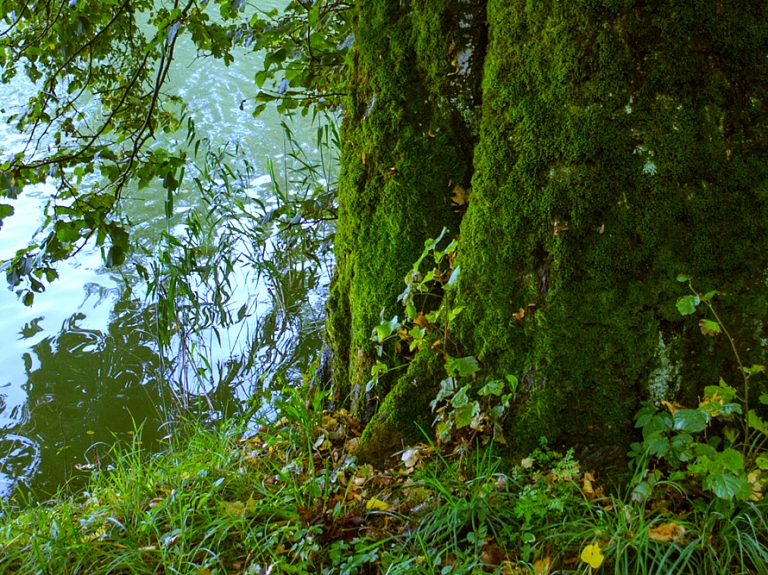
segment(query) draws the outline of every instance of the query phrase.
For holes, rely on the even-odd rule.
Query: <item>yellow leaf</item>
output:
[[[85,432],[87,433],[85,434],[90,435],[94,435],[95,433],[95,431],[89,430]]]
[[[599,546],[597,545],[587,545],[582,552],[580,557],[582,561],[590,565],[594,569],[599,568],[603,562],[604,556]]]
[[[380,500],[375,498],[371,498],[366,504],[366,510],[378,510],[385,511],[389,509],[389,506],[384,502]]]
[[[551,557],[546,557],[536,561],[533,566],[536,575],[548,575],[550,571],[551,565]]]

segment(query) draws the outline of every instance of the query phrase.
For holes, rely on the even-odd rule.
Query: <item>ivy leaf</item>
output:
[[[446,368],[449,374],[453,374],[458,373],[459,376],[464,377],[472,375],[478,371],[479,367],[476,359],[470,355],[466,357],[458,358],[449,358]]]
[[[721,326],[716,322],[707,319],[703,319],[699,322],[699,326],[702,334],[706,336],[713,336],[717,335],[721,333]]]
[[[689,315],[695,312],[696,307],[700,302],[700,298],[695,295],[682,296],[677,302],[676,306],[679,311],[682,315]]]
[[[468,385],[461,388],[454,396],[451,401],[452,406],[457,409],[463,407],[467,405],[469,401],[467,394],[469,387]]]
[[[458,280],[460,273],[460,266],[456,266],[453,270],[450,277],[448,281],[445,285],[446,288],[450,288],[455,286]]]
[[[479,396],[486,396],[492,394],[498,396],[502,394],[504,386],[504,382],[497,380],[493,380],[484,385],[478,392]]]
[[[456,410],[456,429],[465,427],[471,424],[476,415],[480,415],[480,407],[478,401],[474,401]]]

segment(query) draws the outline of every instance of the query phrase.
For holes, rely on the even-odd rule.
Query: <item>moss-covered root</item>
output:
[[[425,439],[424,433],[431,433],[432,415],[429,405],[436,395],[439,387],[436,383],[445,372],[444,365],[438,356],[430,351],[425,350],[417,354],[409,366],[407,373],[399,379],[384,400],[378,412],[367,425],[354,453],[362,462],[381,465],[396,452]]]

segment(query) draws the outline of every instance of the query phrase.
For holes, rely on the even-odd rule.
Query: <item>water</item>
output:
[[[105,269],[99,251],[90,248],[59,267],[61,278],[36,297],[33,308],[24,307],[12,291],[0,290],[0,493],[5,498],[21,485],[46,493],[85,474],[88,467],[102,462],[114,441],[137,441],[151,448],[173,431],[167,420],[179,411],[181,395],[216,413],[236,410],[255,388],[253,380],[260,373],[270,373],[288,357],[303,369],[318,347],[322,284],[309,291],[300,270],[289,270],[288,292],[298,276],[297,291],[286,298],[306,303],[297,315],[274,309],[271,291],[285,287],[255,276],[247,266],[239,266],[233,275],[235,311],[243,303],[253,315],[251,319],[220,331],[221,345],[210,330],[197,348],[213,362],[210,374],[194,379],[195,389],[189,389],[189,369],[183,382],[168,380],[173,367],[159,351],[155,311],[142,297],[144,286],[129,265],[117,270]],[[258,64],[258,55],[241,56],[228,68],[210,59],[197,59],[191,46],[180,45],[168,87],[186,99],[199,133],[218,145],[238,141],[254,169],[246,193],[269,200],[271,179],[266,170],[270,159],[278,170],[285,164],[286,143],[278,115],[269,109],[256,121],[251,116],[252,104],[241,107],[242,100],[252,101],[256,90],[251,79]],[[10,256],[32,236],[42,220],[42,209],[51,190],[42,185],[28,187],[14,203],[15,215],[5,220],[0,233],[0,259]],[[125,208],[135,226],[133,237],[152,250],[167,226],[163,207],[165,192],[158,186],[126,194]],[[184,216],[202,201],[187,184],[189,192],[178,195],[172,229],[178,234],[184,233]],[[32,85],[19,80],[10,86],[0,86],[0,102],[8,111],[28,98]],[[22,139],[2,122],[0,136],[7,150]],[[247,373],[241,369],[244,350],[254,361],[254,369]],[[309,125],[293,126],[303,141],[309,141]],[[179,366],[184,358],[169,358]]]

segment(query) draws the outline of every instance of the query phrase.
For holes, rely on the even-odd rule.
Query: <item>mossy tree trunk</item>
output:
[[[358,3],[349,101],[344,130],[336,277],[329,306],[329,337],[335,353],[334,383],[338,401],[350,400],[356,412],[371,420],[360,454],[372,459],[414,437],[415,423],[430,425],[428,403],[444,371],[423,353],[366,396],[364,391],[376,353],[369,337],[383,307],[387,319],[399,311],[396,301],[406,273],[421,252],[424,240],[446,226],[460,238],[458,302],[466,308],[455,327],[461,351],[478,357],[484,377],[517,374],[524,388],[507,423],[507,437],[523,452],[545,434],[552,442],[580,446],[582,455],[605,459],[624,453],[633,429],[632,416],[643,399],[695,402],[701,388],[723,378],[737,384],[736,366],[727,340],[701,336],[697,317],[682,318],[674,304],[688,289],[675,278],[685,272],[701,291],[720,290],[716,304],[746,363],[764,361],[768,248],[768,14],[758,0],[673,2],[605,1],[441,0],[362,0]],[[468,209],[460,223],[450,203],[451,185],[471,186]],[[521,308],[528,311],[522,320],[513,316]]]

